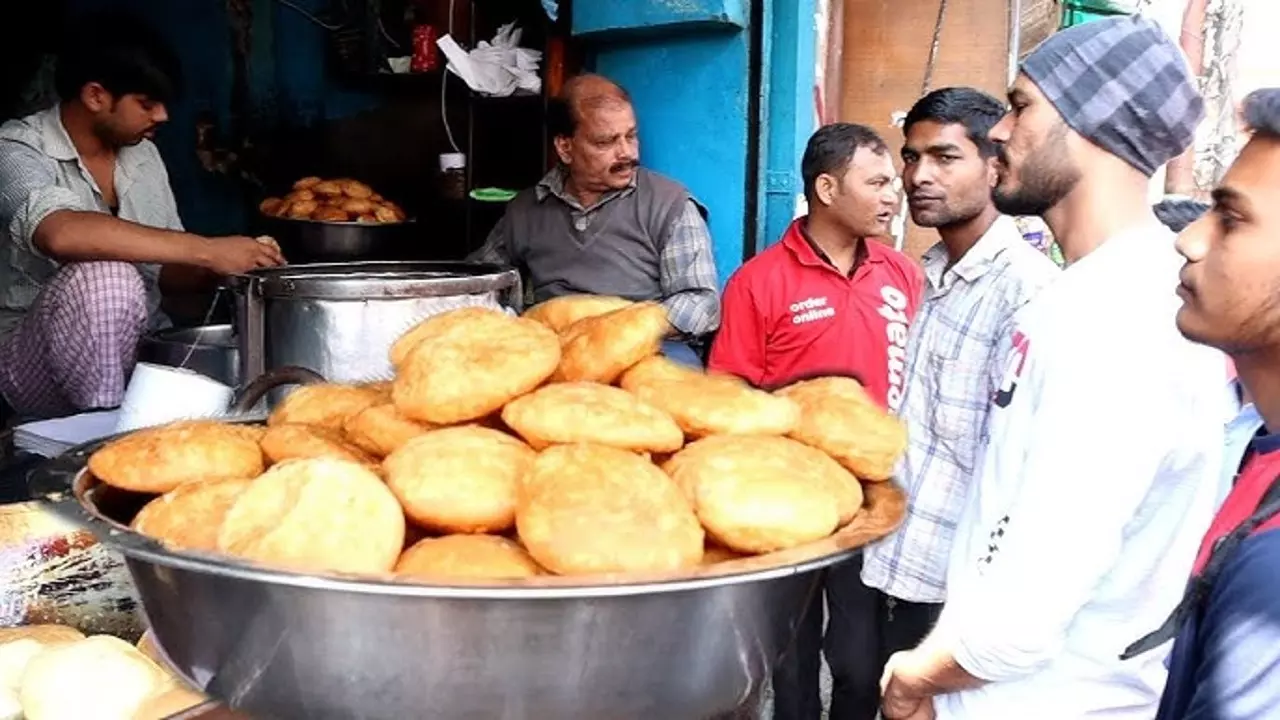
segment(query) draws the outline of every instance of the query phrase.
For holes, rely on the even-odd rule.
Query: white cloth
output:
[[[991,400],[1002,378],[1005,358],[997,354],[1000,336],[1008,334],[1014,313],[1060,273],[1055,264],[1025,241],[1013,219],[1001,216],[960,260],[951,265],[945,245],[938,243],[922,256],[927,283],[924,298],[909,332],[905,389],[900,414],[908,429],[909,445],[896,474],[910,498],[906,517],[898,532],[864,549],[863,582],[896,598],[920,603],[939,603],[944,600],[947,565],[958,517],[963,507],[980,450],[984,446]]]
[[[982,688],[936,698],[939,719],[1150,720],[1166,679],[1166,648],[1123,662],[1118,657],[1127,645],[1163,622],[1182,595],[1196,550],[1215,510],[1224,441],[1222,398],[1224,357],[1218,352],[1186,341],[1176,329],[1175,316],[1180,303],[1174,292],[1182,259],[1173,250],[1171,232],[1153,222],[1115,237],[1073,265],[1017,315],[1006,379],[990,417],[990,441],[959,526],[948,573],[948,600],[932,642],[942,643],[971,674],[992,682]]]
[[[0,308],[0,338],[16,327],[40,291],[58,269],[58,264],[35,249],[33,238],[38,225],[55,212],[63,210],[110,212],[94,179],[84,166],[62,123],[58,105],[30,116],[0,125]],[[119,218],[151,227],[175,230],[183,230],[163,160],[156,146],[147,139],[136,145],[119,149],[114,176]],[[167,324],[167,319],[159,312],[158,265],[138,265],[147,290],[149,311],[153,328]]]

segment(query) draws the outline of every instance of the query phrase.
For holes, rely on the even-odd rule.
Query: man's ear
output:
[[[566,165],[570,164],[572,155],[570,151],[572,142],[571,138],[564,136],[559,136],[553,139],[553,145],[560,162]]]
[[[997,164],[998,162],[997,157],[993,156],[986,160],[987,168],[987,176],[989,188],[994,189],[998,184],[999,179],[998,176]]]
[[[831,175],[825,174],[820,174],[815,181],[815,190],[814,195],[818,202],[825,206],[831,206],[834,201],[834,197],[836,193],[836,180]]]
[[[99,82],[88,82],[81,88],[80,99],[83,105],[92,112],[99,112],[110,109],[113,103],[112,95]]]

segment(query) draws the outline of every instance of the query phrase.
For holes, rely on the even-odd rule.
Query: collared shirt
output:
[[[714,342],[708,366],[711,371],[733,374],[759,387],[774,388],[801,379],[823,375],[853,376],[859,379],[873,398],[886,407],[896,408],[901,399],[908,332],[919,301],[924,278],[918,265],[902,254],[873,239],[865,242],[866,257],[848,277],[819,255],[804,234],[806,217],[793,222],[781,241],[749,260],[730,278],[724,293],[722,326]]]
[[[1242,387],[1237,379],[1233,379],[1228,386],[1226,434],[1225,447],[1218,501],[1224,500],[1234,485],[1247,451],[1264,424],[1263,419],[1253,403],[1246,403],[1243,399]]]
[[[928,285],[908,340],[906,384],[901,416],[908,429],[909,444],[896,476],[909,494],[908,512],[902,526],[893,535],[864,549],[862,581],[894,597],[914,602],[937,603],[944,601],[947,564],[959,514],[963,507],[979,453],[986,439],[986,422],[992,399],[1004,374],[1004,358],[996,354],[1000,336],[1008,333],[1013,314],[1060,273],[1054,263],[1024,240],[1012,218],[1000,217],[965,255],[950,267],[946,247],[939,242],[922,256]]]
[[[659,256],[659,279],[662,295],[661,302],[667,310],[670,323],[684,335],[695,336],[710,333],[718,327],[720,319],[720,301],[718,291],[718,278],[712,252],[709,230],[696,202],[690,198],[676,218]],[[636,191],[635,178],[628,188],[606,192],[589,207],[584,207],[579,200],[565,189],[566,172],[558,166],[546,174],[534,188],[538,203],[553,198],[569,208],[574,227],[580,232],[588,228],[602,209],[615,200],[628,196]],[[467,258],[473,261],[509,265],[515,260],[507,252],[508,217],[504,216],[490,233],[484,245]]]
[[[1183,261],[1173,248],[1173,234],[1153,220],[1116,236],[1070,266],[1014,316],[1014,334],[1004,343],[1007,370],[988,419],[990,440],[981,454],[950,557],[946,604],[930,642],[951,651],[960,666],[989,685],[934,698],[939,720],[986,720],[998,718],[1150,720],[1165,680],[1167,647],[1122,662],[1120,655],[1134,637],[1160,625],[1180,600],[1199,543],[1213,515],[1224,446],[1223,354],[1184,339],[1174,322],[1181,302],[1173,291]]]
[[[59,106],[0,125],[0,241],[4,242],[0,264],[0,338],[8,334],[20,321],[48,279],[58,270],[58,263],[39,251],[32,240],[39,225],[53,213],[66,210],[111,213],[98,185],[84,165],[61,122]],[[119,218],[155,228],[183,230],[162,158],[154,144],[145,140],[134,146],[121,148],[117,155],[114,180]],[[158,286],[159,265],[139,265],[147,291],[153,327],[167,323],[159,309],[160,297]]]

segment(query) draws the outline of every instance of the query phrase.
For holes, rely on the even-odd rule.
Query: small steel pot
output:
[[[351,222],[325,222],[285,218],[263,217],[260,222],[263,232],[275,239],[286,259],[292,264],[410,259],[416,255],[412,245],[417,225],[412,220],[401,223],[375,224]]]

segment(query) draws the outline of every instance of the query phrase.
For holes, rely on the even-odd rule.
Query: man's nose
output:
[[[1207,213],[1188,226],[1177,236],[1175,243],[1176,250],[1189,262],[1197,262],[1203,258],[1206,252],[1213,220]]]
[[[1013,113],[1009,111],[993,126],[989,133],[989,139],[994,142],[1001,143],[1008,142],[1013,125]]]
[[[167,122],[169,119],[169,115],[167,111],[167,107],[163,104],[157,104],[152,113],[152,121],[157,124]]]

